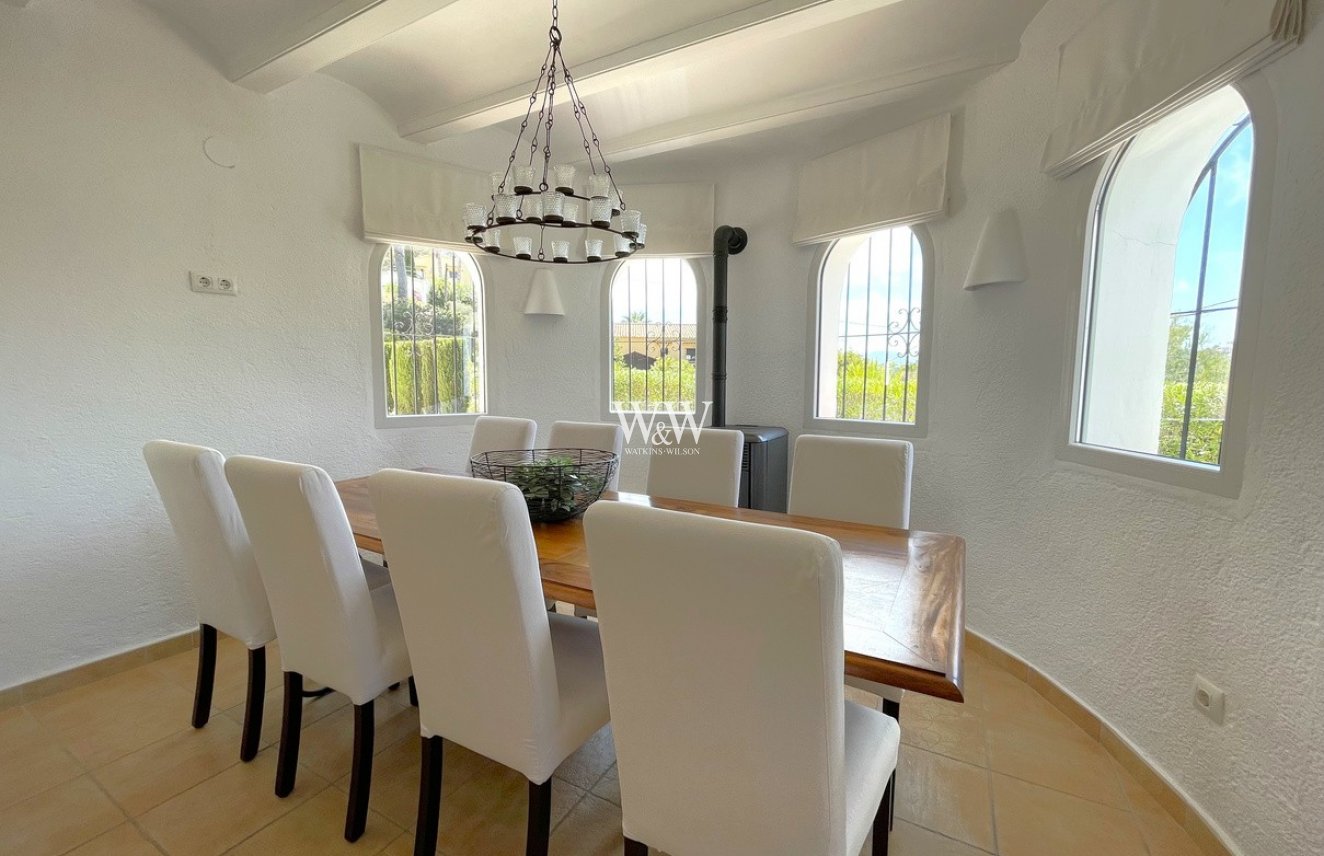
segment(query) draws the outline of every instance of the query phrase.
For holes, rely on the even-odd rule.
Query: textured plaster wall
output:
[[[958,119],[952,216],[928,227],[937,256],[928,436],[916,442],[913,522],[917,527],[959,532],[968,539],[968,623],[1044,670],[1100,713],[1163,769],[1248,856],[1324,853],[1324,556],[1321,549],[1324,486],[1324,247],[1318,226],[1324,205],[1324,110],[1318,94],[1324,75],[1324,37],[1318,8],[1308,43],[1259,76],[1279,112],[1277,164],[1254,388],[1248,459],[1240,498],[1225,499],[1064,462],[1057,456],[1066,431],[1071,339],[1078,309],[1087,215],[1098,168],[1056,182],[1038,171],[1051,116],[1057,45],[1099,5],[1095,0],[1052,0],[1026,34],[1021,58],[972,90]],[[794,164],[773,160],[736,169],[719,186],[719,219],[749,228],[750,250],[732,262],[731,418],[803,428],[808,372],[805,330],[815,252],[790,246]],[[1024,284],[966,292],[960,287],[986,216],[1008,206],[1018,209],[1025,232],[1032,277]],[[1216,727],[1192,708],[1191,685],[1197,670],[1228,692],[1226,724]]]

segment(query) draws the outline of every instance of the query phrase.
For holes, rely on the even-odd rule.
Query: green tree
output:
[[[875,421],[914,422],[918,388],[918,367],[914,357],[907,363],[904,358],[879,361],[856,352],[839,352],[836,396],[839,406],[838,418]]]
[[[1194,381],[1190,388],[1190,419],[1185,460],[1214,464],[1219,463],[1231,364],[1231,352],[1227,347],[1209,342],[1206,331],[1202,330],[1195,352],[1196,359]],[[1194,326],[1192,319],[1174,318],[1170,326],[1163,396],[1159,447],[1158,452],[1161,456],[1182,459],[1181,440],[1187,404],[1187,385],[1190,378],[1191,343]]]
[[[650,402],[655,405],[661,403],[696,402],[696,366],[688,360],[674,355],[657,360],[649,369],[630,368],[619,355],[613,362],[612,402],[623,402],[628,406],[630,402]]]

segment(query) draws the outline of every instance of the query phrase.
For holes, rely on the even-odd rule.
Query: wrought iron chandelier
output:
[[[548,34],[550,44],[505,169],[491,173],[492,193],[488,204],[473,202],[466,204],[467,241],[491,254],[519,260],[571,264],[596,263],[629,256],[645,245],[647,229],[640,211],[627,208],[562,53],[557,0],[552,0],[552,21]],[[564,85],[589,163],[582,184],[577,182],[577,167],[563,163],[553,165],[552,142],[558,76]],[[528,145],[527,163],[522,163],[521,148],[532,119],[533,129]]]

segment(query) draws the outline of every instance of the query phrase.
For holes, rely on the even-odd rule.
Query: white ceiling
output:
[[[563,49],[606,150],[617,160],[666,158],[680,164],[696,151],[717,154],[747,142],[762,150],[819,139],[885,104],[903,113],[930,102],[937,107],[1017,55],[1021,33],[1046,0],[674,0],[650,4],[615,0],[560,0]],[[396,120],[404,137],[434,145],[440,155],[474,166],[489,166],[493,151],[510,147],[546,49],[551,3],[543,0],[143,0],[189,37],[235,82],[266,93],[309,73],[326,73],[362,90]],[[568,107],[556,116],[569,159],[580,151]]]

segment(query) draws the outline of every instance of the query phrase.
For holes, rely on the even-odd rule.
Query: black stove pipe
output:
[[[726,386],[728,295],[728,256],[741,253],[747,247],[748,237],[744,228],[722,225],[715,230],[713,242],[714,266],[713,343],[712,401],[712,427],[724,427],[726,423]]]

